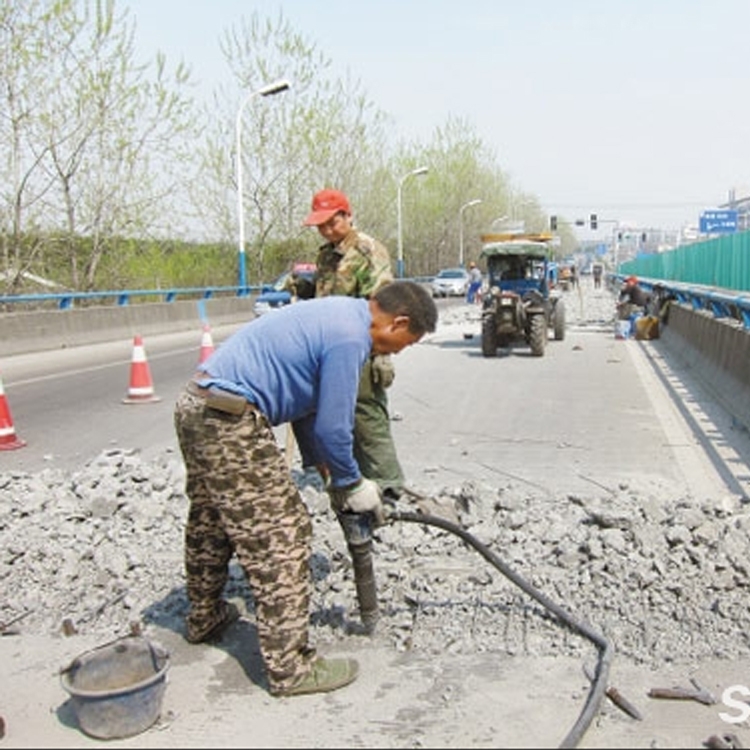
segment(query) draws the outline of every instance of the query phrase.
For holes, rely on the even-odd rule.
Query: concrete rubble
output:
[[[584,496],[551,496],[510,480],[492,487],[468,482],[444,488],[432,501],[431,514],[453,519],[539,591],[610,639],[619,654],[637,663],[693,662],[705,657],[738,658],[747,654],[750,617],[748,606],[750,505],[747,498],[729,496],[698,502],[689,497],[668,497],[669,488],[623,484]],[[79,471],[67,473],[52,469],[36,474],[0,473],[0,622],[24,634],[87,633],[109,638],[128,633],[132,623],[164,625],[180,632],[187,605],[182,566],[182,532],[187,509],[180,456],[173,452],[146,463],[135,452],[108,450]],[[435,527],[400,522],[376,531],[375,560],[382,614],[376,635],[400,650],[417,649],[426,652],[476,653],[484,650],[541,656],[583,654],[588,646],[453,534]],[[345,637],[357,619],[350,561],[340,529],[315,473],[294,471],[315,525],[311,565],[314,593],[312,612],[313,639],[322,645]],[[252,619],[252,597],[239,567],[233,562],[227,596],[243,600]]]

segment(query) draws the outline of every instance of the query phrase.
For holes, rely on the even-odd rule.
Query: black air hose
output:
[[[411,522],[439,527],[458,536],[467,544],[476,550],[505,576],[522,589],[545,608],[555,614],[559,619],[573,630],[588,639],[597,647],[599,654],[598,666],[585,704],[575,724],[568,733],[559,747],[564,748],[576,748],[595,716],[606,693],[609,670],[613,654],[612,646],[607,639],[573,616],[536,589],[510,568],[487,547],[459,526],[443,518],[437,516],[389,510],[389,520]]]

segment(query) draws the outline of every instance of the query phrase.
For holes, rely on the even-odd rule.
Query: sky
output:
[[[600,229],[576,229],[579,239],[594,239],[616,227],[675,230],[698,225],[700,213],[725,205],[732,190],[738,198],[750,196],[750,43],[750,0],[420,0],[256,0],[117,0],[118,9],[128,8],[136,23],[136,50],[147,59],[162,51],[170,63],[185,62],[207,93],[228,76],[219,47],[220,35],[256,12],[275,20],[280,12],[293,29],[331,59],[335,73],[355,78],[374,105],[389,115],[399,137],[425,143],[452,118],[461,118],[472,124],[518,192],[535,194],[545,212],[569,223],[596,213]]]

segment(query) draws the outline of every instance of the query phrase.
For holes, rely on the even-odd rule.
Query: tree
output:
[[[6,278],[6,287],[10,293],[17,288],[24,273],[28,271],[41,248],[41,236],[39,232],[42,212],[38,201],[40,196],[50,185],[41,178],[41,163],[46,154],[44,146],[29,140],[29,129],[41,106],[39,92],[43,90],[45,81],[44,70],[46,63],[53,51],[44,42],[45,30],[50,18],[45,14],[41,1],[29,0],[25,3],[2,0],[0,7],[0,57],[3,73],[3,104],[0,108],[2,127],[0,146],[2,197],[0,208],[3,268]]]
[[[15,101],[16,159],[25,159],[30,165],[23,180],[16,181],[16,204],[38,206],[39,224],[32,225],[20,217],[21,229],[36,235],[56,235],[57,254],[49,265],[59,266],[62,259],[68,266],[71,287],[93,289],[101,258],[116,248],[119,236],[156,230],[161,215],[168,215],[174,190],[181,177],[174,171],[190,137],[197,134],[192,102],[185,93],[190,73],[179,65],[170,81],[163,58],[157,58],[154,77],[148,78],[149,68],[134,62],[133,27],[126,14],[116,15],[114,0],[62,0],[52,3],[35,0],[14,1],[16,49],[27,50],[12,69],[9,90],[24,91],[25,107]]]
[[[409,190],[409,220],[404,227],[404,250],[406,267],[411,275],[430,275],[440,268],[458,264],[460,229],[458,219],[460,207],[468,200],[479,198],[483,203],[464,215],[466,258],[477,257],[480,247],[480,235],[509,203],[509,190],[506,176],[498,166],[496,156],[486,148],[470,123],[464,119],[452,117],[444,126],[436,128],[429,143],[401,145],[394,174],[402,174],[409,170],[409,165],[428,165],[430,172],[419,180],[419,190]]]
[[[290,90],[267,100],[261,99],[243,109],[241,128],[243,179],[242,193],[247,242],[251,244],[252,276],[260,280],[276,273],[290,258],[273,258],[273,268],[266,269],[268,252],[274,247],[303,254],[317,242],[317,237],[300,226],[314,192],[324,186],[335,186],[349,193],[354,205],[361,205],[368,177],[383,163],[382,117],[355,81],[327,78],[332,63],[286,21],[282,13],[272,20],[255,13],[224,33],[220,46],[235,85],[221,87],[215,94],[207,136],[201,154],[203,178],[196,183],[193,201],[206,223],[228,242],[237,237],[237,198],[235,138],[236,115],[249,94],[278,79],[290,80]]]
[[[294,260],[313,258],[319,240],[318,233],[300,226],[313,194],[322,187],[338,187],[350,196],[357,225],[396,251],[398,178],[416,166],[427,165],[430,172],[404,193],[404,244],[408,272],[413,275],[430,275],[440,267],[458,262],[459,208],[466,200],[483,199],[465,218],[466,258],[477,257],[480,235],[498,215],[511,212],[514,193],[497,160],[467,120],[453,118],[435,129],[429,143],[394,144],[386,136],[399,128],[372,102],[356,78],[333,76],[333,63],[279,14],[272,19],[255,14],[226,31],[218,42],[229,71],[227,83],[214,92],[212,106],[198,110],[188,93],[192,75],[182,64],[170,72],[162,55],[143,65],[134,59],[135,26],[127,13],[116,12],[115,0],[0,0],[0,58],[4,73],[0,105],[0,236],[3,270],[11,271],[10,292],[26,269],[57,278],[73,288],[126,285],[139,253],[147,255],[152,268],[158,263],[151,239],[170,239],[160,247],[163,253],[178,253],[188,245],[195,254],[195,241],[211,242],[211,254],[235,251],[238,235],[236,162],[243,164],[243,212],[251,277],[258,281],[272,278]],[[242,109],[242,154],[235,153],[237,111],[251,92],[281,78],[290,80],[290,90]],[[524,209],[524,218],[544,229],[548,225],[537,201]],[[233,259],[221,257],[225,275]]]

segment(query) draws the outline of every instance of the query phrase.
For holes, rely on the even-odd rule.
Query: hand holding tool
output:
[[[343,491],[343,501],[340,508],[345,512],[362,513],[370,513],[374,516],[377,527],[386,524],[386,516],[380,489],[376,482],[363,477],[354,487]]]

